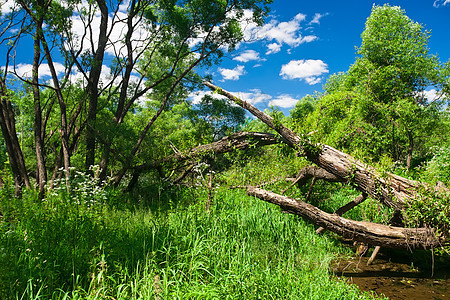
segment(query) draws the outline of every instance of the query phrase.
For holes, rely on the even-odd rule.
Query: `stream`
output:
[[[332,268],[333,273],[340,278],[357,285],[362,291],[372,291],[381,296],[385,296],[393,300],[401,299],[414,300],[426,299],[437,300],[446,300],[450,299],[450,256],[445,256],[431,255],[431,251],[417,251],[413,254],[406,251],[402,251],[389,249],[382,249],[371,265],[367,266],[367,262],[370,256],[361,257],[357,256],[349,259],[340,260],[333,263]]]

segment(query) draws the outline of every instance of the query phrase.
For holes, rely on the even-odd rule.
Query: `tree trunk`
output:
[[[2,86],[0,96],[1,100],[0,111],[0,124],[11,168],[13,173],[15,184],[15,194],[19,195],[22,187],[24,184],[27,188],[31,187],[26,168],[22,150],[16,133],[14,112],[11,103],[7,97],[6,87],[2,79],[1,82]]]
[[[410,170],[411,166],[412,156],[413,155],[414,141],[413,135],[411,131],[408,131],[408,135],[409,143],[407,151],[407,157],[406,166],[407,170]]]
[[[102,68],[107,41],[108,10],[105,0],[96,0],[97,3],[100,9],[101,18],[97,49],[92,49],[93,57],[92,67],[89,76],[87,87],[87,91],[89,102],[87,117],[86,148],[86,154],[85,167],[87,172],[90,172],[90,167],[95,164],[96,136],[96,132],[95,125],[97,113],[98,99],[98,86]]]
[[[356,221],[346,219],[334,214],[330,214],[323,211],[310,204],[255,187],[250,186],[246,188],[248,194],[270,203],[280,206],[283,210],[303,217],[311,221],[315,224],[340,235],[343,237],[371,245],[381,245],[388,248],[396,248],[412,250],[417,249],[428,249],[442,246],[449,242],[442,237],[437,235],[432,228],[406,228],[396,227],[368,222]]]
[[[38,70],[40,63],[40,31],[42,31],[42,19],[36,26],[34,46],[34,50],[33,69],[32,71],[33,77],[32,79],[33,83],[34,113],[35,120],[34,121],[35,149],[37,162],[36,179],[39,191],[39,196],[41,199],[44,195],[44,191],[47,178],[45,164],[44,147],[42,127],[42,112],[40,102],[40,98],[39,79]]]

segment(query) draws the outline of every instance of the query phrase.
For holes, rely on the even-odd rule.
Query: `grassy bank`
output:
[[[239,190],[218,189],[214,196],[211,211],[205,212],[206,195],[200,190],[185,189],[166,195],[168,199],[153,199],[139,206],[123,205],[124,200],[110,192],[68,195],[62,191],[53,193],[42,202],[36,201],[33,194],[25,195],[21,200],[11,197],[7,190],[2,191],[1,209],[0,258],[0,299],[7,299],[269,299],[371,299],[370,295],[360,293],[357,288],[335,278],[328,271],[330,261],[340,253],[346,253],[329,236],[317,236],[312,225],[291,215],[281,213],[279,208],[247,196]]]

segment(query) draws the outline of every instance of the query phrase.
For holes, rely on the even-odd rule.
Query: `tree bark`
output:
[[[105,0],[95,0],[100,10],[101,17],[98,40],[97,49],[92,49],[93,59],[91,71],[88,78],[87,91],[89,102],[87,117],[86,148],[86,154],[85,167],[87,172],[89,172],[90,167],[95,164],[96,136],[96,132],[95,125],[97,113],[98,99],[98,86],[102,68],[107,42],[108,11],[108,9]]]
[[[410,170],[411,166],[413,152],[414,146],[414,142],[413,133],[410,131],[408,131],[408,138],[409,142],[407,152],[407,157],[406,166],[407,170]]]
[[[42,127],[42,111],[40,101],[39,76],[38,71],[40,64],[40,44],[42,29],[43,20],[42,18],[36,21],[36,25],[34,41],[34,54],[32,72],[32,85],[34,104],[34,116],[35,118],[34,123],[35,149],[37,162],[36,175],[36,179],[39,191],[39,196],[41,199],[44,195],[45,186],[47,179],[47,175],[45,165],[44,145]]]
[[[31,186],[26,168],[22,150],[16,133],[14,111],[12,105],[8,98],[8,94],[4,80],[0,77],[0,83],[1,87],[0,92],[0,125],[8,156],[10,165],[13,173],[15,184],[15,194],[19,195],[24,184],[29,189]]]
[[[367,195],[365,194],[361,194],[354,199],[338,209],[333,213],[336,215],[341,216],[363,202],[367,199]],[[317,235],[318,234],[322,233],[325,229],[326,228],[320,227],[316,230]]]
[[[253,196],[270,203],[280,206],[283,210],[303,217],[311,221],[315,224],[342,236],[342,237],[372,245],[381,245],[388,248],[395,248],[412,250],[419,249],[428,249],[442,246],[450,243],[444,237],[437,235],[432,228],[406,228],[396,227],[373,223],[369,222],[355,221],[343,218],[337,215],[324,212],[312,205],[297,200],[255,187],[249,186],[246,193]]]

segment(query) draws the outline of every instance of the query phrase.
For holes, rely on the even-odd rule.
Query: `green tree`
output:
[[[326,92],[316,116],[317,122],[326,134],[334,133],[332,139],[335,144],[351,150],[363,150],[364,154],[378,159],[386,154],[394,161],[405,160],[407,169],[411,168],[413,152],[426,152],[424,141],[434,130],[438,130],[440,121],[439,117],[442,101],[424,97],[424,91],[431,86],[440,91],[446,89],[448,77],[444,72],[445,68],[439,61],[436,55],[430,55],[428,47],[429,32],[423,30],[423,26],[411,20],[400,7],[385,6],[374,6],[362,34],[362,45],[357,49],[358,57],[347,73],[332,75],[325,86]]]
[[[30,0],[17,0],[17,8],[5,16],[2,23],[8,26],[0,35],[7,62],[11,53],[30,37],[34,40],[34,63],[31,77],[15,73],[15,67],[1,74],[2,92],[2,101],[8,97],[8,78],[21,78],[33,99],[34,158],[26,157],[30,164],[20,163],[22,152],[16,141],[5,138],[5,144],[15,159],[10,159],[19,186],[28,181],[26,168],[36,169],[36,179],[41,191],[45,186],[48,172],[64,167],[67,176],[72,165],[78,165],[80,159],[84,158],[84,168],[88,171],[94,165],[101,165],[101,179],[114,172],[117,185],[134,164],[145,158],[136,156],[143,155],[142,146],[150,137],[155,123],[164,112],[185,101],[189,92],[200,85],[202,78],[196,72],[196,68],[211,65],[219,62],[225,51],[232,51],[243,38],[243,29],[240,24],[244,19],[244,11],[252,11],[251,21],[261,25],[271,0],[224,1],[188,0],[183,1],[167,0],[156,1],[140,0],[120,1],[96,0],[86,3],[76,0],[54,1]],[[154,110],[146,110],[147,118],[139,127],[135,126],[133,114],[143,113],[138,107],[146,100],[152,101]],[[7,127],[16,120],[1,119],[5,137],[13,137],[18,135]],[[51,72],[51,85],[39,72],[41,65],[46,65]],[[15,115],[10,108],[2,114]],[[110,70],[110,74],[105,76],[106,65]],[[61,69],[60,58],[65,59]],[[59,141],[54,140],[59,134]]]

